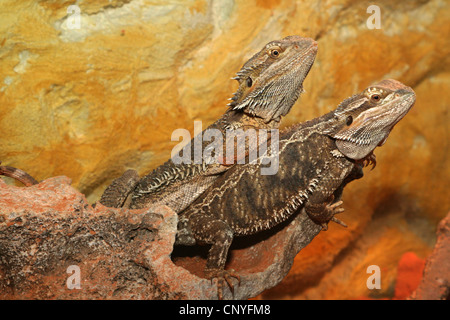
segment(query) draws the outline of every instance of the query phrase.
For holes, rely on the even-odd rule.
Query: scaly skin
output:
[[[412,89],[394,80],[384,80],[356,95],[343,101],[336,110],[316,119],[294,126],[284,132],[280,138],[278,157],[280,170],[274,175],[260,175],[261,161],[242,165],[236,165],[225,173],[189,207],[180,214],[176,245],[211,244],[205,271],[207,277],[218,280],[218,297],[222,299],[222,291],[227,282],[232,289],[231,277],[239,278],[237,272],[224,270],[229,248],[234,237],[251,235],[261,231],[270,229],[297,213],[303,211],[326,231],[328,221],[332,220],[343,225],[334,215],[343,211],[341,197],[346,184],[363,176],[362,168],[369,163],[375,164],[374,149],[384,143],[395,124],[404,117],[414,103],[415,95]]]
[[[0,175],[2,175],[10,177],[15,179],[21,182],[26,186],[28,187],[39,183],[39,182],[30,175],[24,171],[23,170],[8,166],[0,166]]]
[[[191,149],[191,159],[190,163],[175,164],[171,159],[141,179],[131,178],[129,171],[125,176],[118,179],[106,189],[100,201],[104,206],[119,207],[141,208],[153,205],[167,205],[177,212],[184,210],[225,171],[232,167],[233,163],[241,160],[257,149],[261,142],[251,138],[246,138],[248,146],[244,153],[237,156],[230,161],[224,161],[227,157],[210,159],[201,158],[201,163],[193,163],[195,139],[199,139],[203,156],[206,148],[225,146],[228,140],[234,145],[234,137],[227,136],[228,131],[239,132],[238,136],[242,136],[251,129],[257,132],[262,129],[266,130],[279,128],[281,117],[287,114],[303,90],[303,82],[313,64],[317,51],[317,44],[314,40],[297,36],[290,36],[283,39],[270,42],[264,48],[245,63],[235,78],[239,83],[239,88],[231,99],[227,112],[218,120],[197,136],[183,149],[187,152]],[[211,132],[212,128],[219,131],[226,140],[219,139],[213,143],[201,138],[207,132]],[[128,191],[124,191],[124,185],[129,186]],[[268,144],[270,139],[270,134],[267,139]]]

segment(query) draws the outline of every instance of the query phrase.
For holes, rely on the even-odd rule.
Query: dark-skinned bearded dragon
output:
[[[384,80],[345,100],[333,111],[316,119],[295,125],[281,134],[278,153],[271,155],[269,151],[253,163],[233,166],[213,183],[197,200],[179,215],[179,221],[176,245],[185,245],[204,244],[211,245],[205,269],[206,278],[218,279],[218,298],[222,298],[226,282],[233,289],[233,277],[239,279],[239,275],[233,270],[224,270],[229,248],[234,237],[246,236],[270,229],[297,213],[307,215],[326,230],[328,221],[332,220],[343,225],[334,215],[343,211],[341,197],[345,185],[351,181],[363,177],[363,166],[371,163],[375,166],[374,149],[384,144],[395,124],[403,118],[415,102],[415,95],[412,89],[395,80]],[[263,158],[268,156],[278,157],[279,169],[275,175],[260,175],[260,169]]]

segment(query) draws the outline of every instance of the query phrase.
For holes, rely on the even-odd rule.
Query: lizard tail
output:
[[[24,171],[13,167],[7,166],[0,166],[0,175],[2,175],[10,177],[15,179],[21,182],[26,186],[31,186],[37,184],[39,182],[30,175]]]

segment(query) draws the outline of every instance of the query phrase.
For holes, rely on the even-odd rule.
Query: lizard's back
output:
[[[346,159],[333,157],[331,151],[336,148],[335,143],[331,137],[313,131],[317,130],[311,123],[306,123],[304,130],[292,130],[285,133],[280,141],[279,164],[279,170],[273,175],[260,175],[261,164],[254,164],[236,165],[225,173],[213,183],[210,189],[205,193],[189,208],[180,214],[187,217],[198,212],[204,212],[228,223],[236,235],[247,235],[268,229],[286,219],[307,202],[309,195],[314,192],[317,186],[326,187],[323,181],[324,174],[328,173],[332,170],[339,170],[348,174],[352,169],[354,164]]]

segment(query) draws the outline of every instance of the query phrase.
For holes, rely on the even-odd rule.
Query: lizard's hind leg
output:
[[[185,230],[191,233],[196,242],[200,244],[210,244],[211,246],[208,255],[205,271],[205,276],[212,281],[217,278],[218,299],[223,299],[223,287],[228,285],[232,293],[234,292],[233,277],[240,281],[239,275],[233,270],[225,270],[225,265],[231,244],[234,237],[234,233],[230,226],[224,221],[216,218],[212,216],[199,213],[190,214]],[[184,241],[189,240],[186,236]],[[183,232],[181,232],[180,239],[183,234]]]

